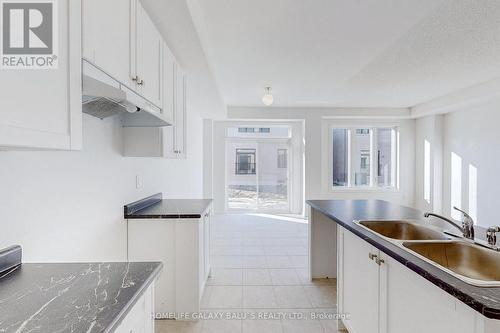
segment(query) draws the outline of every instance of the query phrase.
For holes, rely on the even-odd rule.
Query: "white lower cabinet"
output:
[[[154,305],[154,283],[152,283],[136,303],[119,325],[114,332],[119,333],[155,333],[155,326],[153,313]]]
[[[500,332],[500,320],[492,320],[485,317],[398,262],[351,232],[339,226],[337,231],[338,279],[338,312],[348,315],[347,319],[342,319],[342,323],[350,333],[449,333],[487,333]]]
[[[164,268],[155,285],[155,313],[161,316],[173,313],[196,313],[200,311],[200,304],[207,279],[210,273],[209,249],[210,245],[210,207],[198,218],[166,219],[131,219],[127,221],[128,229],[128,261],[162,261]]]
[[[389,257],[385,256],[385,263],[380,266],[381,275],[384,279],[384,284],[380,290],[382,299],[385,304],[381,312],[381,325],[386,327],[386,332],[405,332],[412,333],[429,331],[434,332],[442,332],[467,333],[474,332],[474,315],[467,317],[460,317],[459,313],[456,308],[456,299],[443,291],[430,282],[420,277],[414,272]],[[461,318],[461,325],[456,328],[454,324]]]
[[[363,320],[355,320],[348,322],[352,325],[349,327],[353,332],[362,333],[373,333],[378,324],[378,315],[377,310],[378,306],[379,272],[378,267],[373,261],[369,259],[368,254],[378,252],[369,244],[360,240],[354,239],[355,235],[347,233],[344,236],[344,289],[343,291],[346,296],[344,298],[343,311],[349,314],[353,318],[363,318]]]

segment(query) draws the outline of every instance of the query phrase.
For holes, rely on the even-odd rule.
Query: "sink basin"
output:
[[[500,286],[500,253],[490,249],[470,243],[459,241],[449,241],[447,242],[404,242],[403,246],[417,254],[438,267],[443,268],[450,273],[468,283],[480,286]]]
[[[359,221],[358,223],[371,231],[388,238],[399,240],[446,240],[450,238],[440,231],[409,221],[401,220],[381,220],[377,221],[371,220],[369,221]]]

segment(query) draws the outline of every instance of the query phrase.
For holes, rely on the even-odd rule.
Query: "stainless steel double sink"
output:
[[[401,247],[407,251],[469,284],[482,287],[500,287],[500,252],[488,248],[463,239],[447,235],[441,230],[431,225],[425,226],[412,220],[367,220],[354,222],[371,232],[376,234]]]

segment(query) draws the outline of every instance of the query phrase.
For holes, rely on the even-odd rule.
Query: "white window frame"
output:
[[[432,179],[431,175],[432,163],[432,157],[431,159],[432,150],[430,141],[428,139],[424,139],[424,175],[423,194],[423,198],[427,204],[430,204],[432,200]]]
[[[328,181],[328,188],[330,192],[400,192],[399,172],[400,146],[400,123],[375,122],[367,124],[363,122],[337,122],[328,124],[327,128],[328,132],[326,136],[328,141],[327,147],[328,149],[328,161],[327,165]],[[352,136],[356,129],[370,129],[370,185],[353,185],[355,181],[354,176],[354,166],[352,163],[352,158],[354,148],[352,144]],[[391,159],[391,179],[392,185],[384,187],[377,186],[377,168],[376,164],[377,148],[377,133],[375,130],[381,128],[392,128],[392,137],[391,154],[394,158]],[[348,129],[348,186],[333,186],[333,129]]]

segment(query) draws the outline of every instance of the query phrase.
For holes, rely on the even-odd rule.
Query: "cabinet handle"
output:
[[[375,262],[380,266],[382,263],[386,262],[382,259],[377,258],[376,260],[375,258]]]
[[[370,260],[375,260],[373,259],[377,258],[377,255],[370,253],[369,252],[369,256],[368,256]]]
[[[136,82],[138,85],[142,85],[146,82],[144,80],[140,79],[140,77],[136,75],[135,77],[132,77],[132,80]]]

